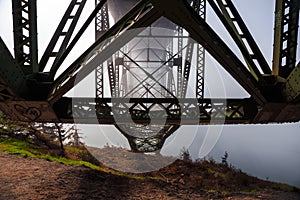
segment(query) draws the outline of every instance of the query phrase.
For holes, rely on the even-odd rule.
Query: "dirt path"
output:
[[[0,200],[20,199],[24,200],[31,199],[80,199],[125,199],[164,199],[168,200],[179,199],[220,199],[213,195],[209,197],[200,190],[196,191],[177,184],[170,184],[159,181],[147,180],[139,180],[108,174],[83,167],[75,167],[62,164],[41,159],[25,158],[20,158],[17,156],[4,154],[0,153]],[[232,197],[226,197],[225,199],[237,200],[240,199],[248,200],[259,199],[284,199],[299,200],[300,196],[296,194],[272,191],[250,196],[248,195],[237,194]]]

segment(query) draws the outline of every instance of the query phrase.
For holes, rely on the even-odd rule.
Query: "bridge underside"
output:
[[[252,98],[242,99],[179,99],[166,98],[158,99],[120,98],[103,98],[99,99],[93,98],[70,98],[64,97],[53,105],[46,101],[8,101],[4,103],[0,103],[0,108],[3,112],[8,113],[11,119],[16,121],[39,122],[73,123],[94,124],[125,124],[129,123],[146,124],[158,122],[162,121],[166,124],[175,125],[236,124],[254,124],[273,123],[298,122],[300,119],[300,112],[294,112],[300,109],[300,103],[274,103],[270,102],[261,107]]]
[[[161,148],[166,138],[178,129],[180,125],[219,124],[248,124],[271,123],[300,122],[300,64],[297,60],[297,48],[300,4],[298,0],[276,0],[273,63],[270,67],[231,0],[123,0],[124,8],[118,4],[122,1],[96,0],[95,8],[77,33],[73,34],[76,26],[87,0],[72,0],[39,62],[38,61],[36,6],[36,0],[13,0],[14,57],[0,37],[0,110],[13,120],[29,122],[46,122],[100,124],[113,124],[127,138],[134,151],[154,151]],[[209,53],[236,81],[251,97],[243,99],[208,99],[204,97],[205,52]],[[68,56],[89,26],[94,20],[96,25],[95,31],[96,41],[60,74],[56,73],[64,63]],[[226,29],[242,55],[244,62],[232,50],[221,37],[205,20],[206,1]],[[91,73],[96,71],[96,98],[76,98],[66,97],[66,94]],[[114,17],[116,22],[113,26],[109,25],[108,11],[119,13],[115,8],[125,9],[124,13]],[[166,30],[157,35],[151,32],[153,27],[162,28],[163,24],[168,27],[172,35],[166,35]],[[195,98],[187,96],[187,88],[196,83]],[[145,42],[143,50],[138,49],[138,44],[131,45],[133,40]],[[145,40],[157,42],[162,49],[148,45]],[[196,78],[191,82],[191,70],[195,70]],[[156,72],[164,72],[162,77],[155,76]],[[105,69],[109,73],[104,81]],[[46,66],[50,66],[50,70],[45,72]],[[169,42],[160,42],[161,38]],[[146,51],[148,56],[141,56]],[[109,95],[104,95],[107,88]],[[142,35],[148,31],[150,35]],[[149,54],[153,54],[150,60]],[[54,60],[52,64],[48,60]],[[108,87],[104,87],[106,81]]]

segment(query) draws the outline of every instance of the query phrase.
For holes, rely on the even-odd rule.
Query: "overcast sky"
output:
[[[299,143],[300,139],[300,123],[292,123],[294,124],[266,125],[233,125],[222,127],[216,126],[213,128],[207,126],[195,127],[188,127],[192,135],[189,138],[182,134],[187,132],[185,126],[172,139],[183,143],[181,147],[177,141],[177,153],[185,145],[190,146],[190,151],[194,157],[199,156],[200,147],[207,133],[218,132],[218,141],[208,156],[211,156],[219,160],[226,150],[229,154],[229,161],[238,168],[242,169],[248,173],[263,178],[267,177],[271,180],[286,182],[300,186],[300,147]],[[252,0],[250,1],[238,0],[233,1],[262,51],[270,66],[272,58],[274,14],[275,0]],[[60,19],[69,3],[67,0],[38,0],[38,22],[39,56],[40,58],[47,45]],[[207,56],[206,77],[207,85],[213,85],[215,81],[212,78],[217,70],[225,81],[225,92],[228,97],[247,97],[248,95],[214,60]],[[13,46],[13,38],[11,8],[11,0],[0,0],[0,35],[12,52]],[[93,144],[93,142],[103,143],[110,142],[114,144],[124,143],[124,138],[111,130],[109,135],[104,134],[109,130],[105,127],[98,128],[82,127],[85,131],[87,141]],[[207,14],[207,21],[228,44],[235,52],[238,52],[235,46],[226,31],[208,7]],[[94,40],[92,25],[77,46],[76,50],[72,52],[66,63],[68,64],[82,53]],[[89,0],[83,14],[82,19],[86,19],[93,7],[94,1]],[[102,132],[103,137],[96,136],[90,132]],[[171,151],[166,148],[166,152]]]

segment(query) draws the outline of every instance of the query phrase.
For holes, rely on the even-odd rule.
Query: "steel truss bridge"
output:
[[[45,122],[113,124],[126,136],[133,151],[139,152],[154,151],[161,148],[166,138],[184,124],[210,124],[271,123],[298,122],[300,118],[300,63],[296,60],[299,20],[299,0],[276,0],[274,34],[273,57],[272,67],[268,64],[246,25],[231,0],[118,0],[95,0],[95,8],[76,34],[75,30],[87,0],[71,0],[69,5],[43,55],[38,61],[37,22],[36,0],[12,0],[13,15],[14,55],[11,54],[4,41],[0,37],[0,110],[13,120],[33,122]],[[204,97],[205,52],[208,52],[251,96],[245,99],[209,99]],[[59,75],[57,72],[91,23],[95,24],[95,42]],[[243,56],[244,61],[240,60],[221,37],[206,21],[206,12],[207,2],[228,32]],[[81,97],[69,97],[65,95],[91,72],[95,73],[96,92],[95,98]],[[188,88],[191,84],[191,78],[196,85],[194,97],[188,97]],[[110,26],[109,11],[114,16],[115,24]],[[155,32],[155,29],[167,28],[169,30]],[[194,69],[197,77],[190,77]],[[50,70],[46,72],[46,66],[50,66]]]

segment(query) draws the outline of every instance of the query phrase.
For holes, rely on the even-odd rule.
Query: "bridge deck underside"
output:
[[[167,98],[163,99],[115,98],[104,98],[100,99],[88,98],[63,98],[52,106],[49,102],[45,101],[26,102],[24,101],[10,101],[5,103],[0,103],[0,109],[6,113],[11,113],[10,118],[14,120],[32,122],[54,122],[73,123],[100,124],[123,124],[130,123],[143,124],[158,123],[183,125],[216,124],[246,124],[269,123],[299,122],[300,118],[300,114],[294,110],[300,110],[300,104],[274,103],[268,103],[262,108],[251,99],[177,99]]]
[[[26,19],[25,23],[21,23],[24,6],[28,7],[36,1],[25,1],[23,8],[20,0],[14,1],[14,11],[15,48],[15,59],[10,53],[4,42],[0,39],[1,64],[0,69],[0,110],[9,116],[12,120],[35,122],[51,122],[108,124],[133,123],[148,124],[154,122],[161,123],[164,119],[166,124],[218,124],[257,123],[271,123],[296,122],[300,121],[299,82],[299,67],[295,68],[294,56],[297,52],[294,40],[299,37],[294,30],[298,30],[298,20],[299,10],[289,11],[293,14],[280,23],[289,24],[290,30],[285,37],[283,31],[277,38],[287,40],[293,43],[293,48],[288,48],[289,53],[279,48],[278,59],[291,55],[293,62],[286,62],[293,65],[288,68],[288,74],[281,79],[270,74],[268,69],[266,74],[261,74],[262,80],[256,79],[239,58],[215,31],[186,1],[156,0],[141,1],[104,33],[86,51],[55,79],[52,79],[62,63],[52,66],[52,75],[44,72],[37,62],[36,29],[36,14],[35,7],[30,8],[30,15],[35,19]],[[72,99],[63,97],[82,80],[131,40],[136,37],[144,27],[148,27],[162,17],[167,19],[186,30],[192,38],[208,52],[250,95],[252,99],[167,99],[151,99],[139,98],[135,99],[117,98],[101,98],[97,99],[81,98]],[[62,58],[66,58],[89,24],[94,18],[106,1],[101,1],[97,7],[66,49],[62,53]],[[28,29],[28,23],[30,30],[27,38],[23,41],[24,32]],[[56,53],[49,50],[49,57]],[[168,9],[171,3],[175,9]],[[292,5],[286,3],[287,10]],[[178,77],[178,82],[183,81]],[[61,35],[66,34],[62,30]],[[185,76],[187,82],[189,76]]]

